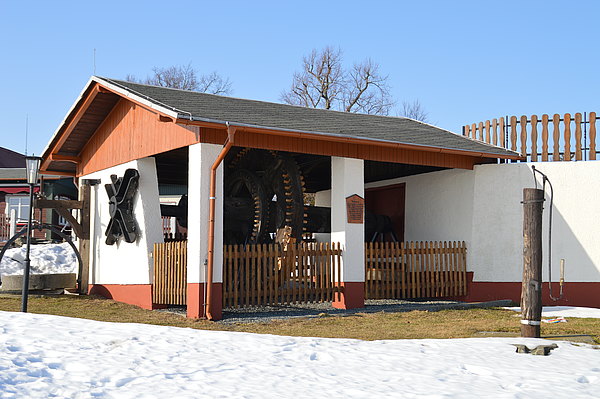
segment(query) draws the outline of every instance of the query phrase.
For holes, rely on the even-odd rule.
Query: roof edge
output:
[[[304,131],[292,129],[288,129],[233,122],[197,117],[189,117],[183,118],[180,114],[175,123],[188,124],[198,122],[209,124],[214,124],[226,126],[226,124],[237,127],[253,129],[259,131],[268,131],[273,133],[282,132],[304,136],[333,137],[337,139],[336,141],[345,142],[357,141],[383,144],[389,147],[398,147],[410,149],[416,149],[431,152],[438,152],[450,154],[460,154],[488,158],[517,159],[521,159],[521,155],[515,152],[498,147],[496,147],[508,153],[506,154],[498,154],[489,152],[474,151],[436,146],[432,146],[388,140],[376,139],[358,136],[349,136],[341,134],[310,131]],[[485,143],[480,143],[483,144],[490,145]]]

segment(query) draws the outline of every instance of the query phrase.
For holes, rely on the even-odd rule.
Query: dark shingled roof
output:
[[[515,157],[519,154],[501,148],[474,140],[431,125],[407,118],[360,114],[301,107],[282,104],[228,97],[196,92],[140,84],[105,78],[100,78],[158,105],[176,112],[180,118],[204,121],[223,122],[275,129],[361,138],[421,146],[425,146],[482,153],[504,157]]]
[[[16,152],[2,147],[0,147],[0,168],[25,168],[25,155]]]

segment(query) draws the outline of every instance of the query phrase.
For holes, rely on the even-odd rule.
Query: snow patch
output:
[[[52,244],[34,245],[30,246],[31,274],[77,273],[78,267],[77,257],[69,244],[65,242],[60,244]],[[0,275],[23,275],[26,251],[26,246],[21,247],[8,249],[5,253],[0,264]]]
[[[582,307],[560,306],[551,306],[547,307],[542,307],[542,317],[565,317],[588,318],[600,318],[600,309],[596,308]],[[505,307],[505,309],[511,310],[517,312],[521,312],[521,307]]]

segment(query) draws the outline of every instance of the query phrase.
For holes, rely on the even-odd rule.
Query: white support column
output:
[[[188,317],[199,317],[203,316],[204,293],[206,278],[206,261],[208,257],[209,198],[210,184],[210,170],[223,146],[212,144],[200,143],[189,146],[188,195],[188,261],[187,271],[188,293],[187,299]],[[217,285],[213,291],[220,295],[221,289],[220,284],[223,280],[222,266],[223,262],[223,164],[217,169],[216,192],[215,235],[213,283]],[[217,298],[213,297],[213,304],[214,303]]]
[[[364,223],[348,223],[346,204],[346,198],[356,194],[364,199],[364,161],[359,159],[332,157],[331,162],[332,175],[331,196],[331,241],[341,243],[343,253],[342,260],[342,280],[344,288],[344,293],[342,301],[333,303],[335,307],[352,308],[364,306]]]

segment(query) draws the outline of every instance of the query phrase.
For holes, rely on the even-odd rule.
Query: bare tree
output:
[[[428,113],[422,106],[418,99],[411,102],[404,101],[402,105],[403,105],[401,115],[413,119],[418,120],[422,122],[428,122]]]
[[[369,59],[355,65],[349,71],[343,68],[341,50],[329,46],[320,51],[314,50],[307,56],[303,57],[302,71],[294,74],[291,88],[281,94],[280,100],[288,104],[350,112],[358,112],[372,114],[387,115],[394,104],[389,90],[388,77],[380,74],[378,65]]]
[[[217,72],[214,71],[207,75],[201,75],[198,81],[198,85],[195,90],[197,91],[214,94],[223,95],[227,95],[232,93],[231,83],[228,78],[224,78],[220,76]]]
[[[192,67],[190,63],[186,66],[172,66],[164,68],[155,67],[152,69],[153,74],[142,81],[130,74],[126,75],[126,80],[128,81],[178,89],[195,91],[215,94],[226,95],[232,93],[231,84],[228,78],[221,77],[217,72],[213,72],[207,75],[201,75],[198,77],[196,72]]]

